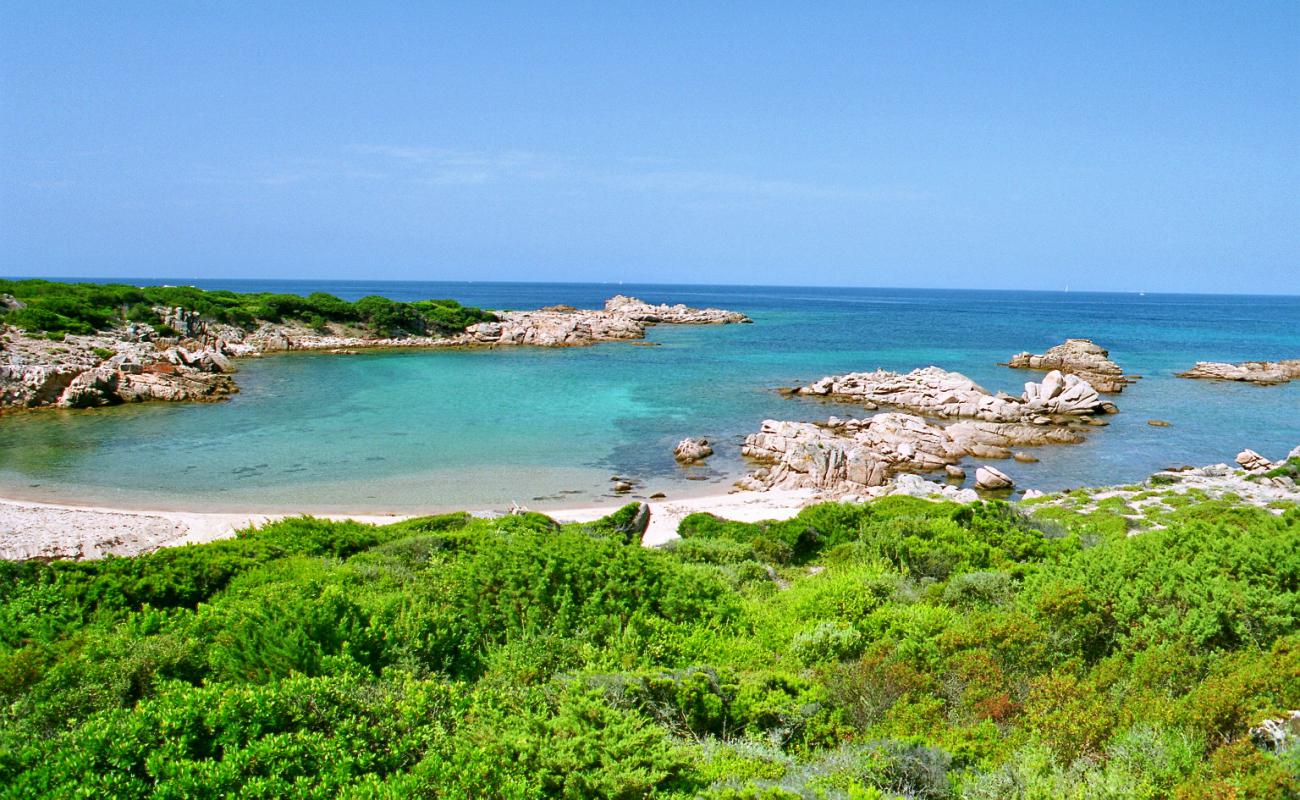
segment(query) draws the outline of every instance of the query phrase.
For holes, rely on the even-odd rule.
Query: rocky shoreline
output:
[[[199,513],[98,508],[0,500],[0,560],[94,559],[108,555],[132,556],[162,548],[229,538],[242,529],[256,527],[287,515],[252,512]],[[1026,491],[1018,505],[1027,512],[1056,506],[1083,513],[1101,512],[1118,515],[1133,533],[1162,527],[1161,517],[1187,503],[1208,500],[1223,500],[1265,508],[1277,514],[1300,506],[1300,450],[1297,446],[1285,460],[1272,461],[1248,449],[1239,454],[1236,465],[1218,464],[1196,468],[1177,467],[1158,472],[1139,484],[1082,489],[1050,493]],[[977,491],[931,481],[917,474],[899,473],[881,486],[863,487],[855,494],[829,494],[814,488],[745,491],[673,501],[651,501],[644,504],[649,518],[642,544],[658,546],[677,538],[677,524],[690,513],[707,512],[722,518],[749,521],[789,519],[805,506],[828,500],[857,501],[900,495],[965,503],[982,499]],[[605,505],[544,511],[559,522],[590,521],[612,513],[618,505]],[[360,515],[316,514],[323,517],[382,524],[408,518],[400,515]],[[901,457],[905,441],[894,447]]]
[[[362,349],[524,346],[573,347],[644,338],[649,327],[659,324],[708,325],[753,322],[741,312],[678,305],[653,305],[621,295],[609,299],[601,310],[554,307],[532,311],[497,312],[495,320],[475,323],[456,335],[436,337],[420,336],[378,337],[334,322],[311,328],[301,323],[264,323],[248,328],[205,320],[200,314],[180,308],[156,308],[167,336],[148,323],[131,323],[92,335],[68,335],[59,341],[28,337],[20,330],[6,325],[0,333],[0,412],[22,408],[86,408],[142,401],[217,401],[239,390],[232,376],[235,359],[285,351],[318,351],[344,353]]]

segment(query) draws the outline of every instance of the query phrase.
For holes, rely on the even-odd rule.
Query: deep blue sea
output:
[[[350,300],[375,293],[401,300],[446,296],[491,309],[530,308],[559,303],[598,308],[613,293],[631,294],[648,301],[731,308],[751,315],[755,325],[652,328],[649,338],[658,348],[608,342],[591,348],[384,352],[353,355],[287,354],[239,362],[240,393],[220,404],[153,404],[86,411],[21,414],[0,417],[0,495],[57,501],[183,508],[397,512],[500,508],[512,502],[543,508],[607,500],[612,475],[633,477],[670,496],[723,492],[746,468],[738,452],[743,438],[766,418],[814,420],[855,413],[853,407],[783,398],[774,389],[836,372],[938,366],[965,373],[989,389],[1016,393],[1042,375],[996,366],[1021,349],[1039,352],[1069,337],[1088,337],[1110,349],[1118,364],[1144,378],[1114,398],[1121,411],[1081,445],[1036,448],[1037,464],[998,463],[1023,488],[1051,489],[1136,481],[1165,466],[1228,461],[1245,446],[1277,459],[1300,442],[1300,383],[1269,387],[1176,379],[1173,374],[1197,361],[1300,358],[1300,297],[665,285],[203,280],[163,280],[239,291],[330,292]],[[682,469],[672,460],[672,445],[686,435],[710,437],[718,452],[705,468]],[[1171,428],[1150,427],[1151,418],[1168,420]]]

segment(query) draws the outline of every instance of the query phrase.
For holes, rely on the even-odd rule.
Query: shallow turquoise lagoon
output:
[[[1197,361],[1300,357],[1300,298],[747,287],[206,281],[197,285],[248,291],[329,291],[350,299],[377,292],[399,299],[445,296],[492,308],[524,308],[559,303],[594,307],[619,291],[651,301],[723,306],[751,314],[754,326],[654,328],[647,347],[614,342],[589,348],[280,355],[240,362],[240,393],[228,402],[208,405],[150,405],[85,411],[24,414],[0,418],[0,494],[68,502],[186,508],[397,512],[497,508],[516,502],[543,508],[607,500],[612,474],[639,478],[646,491],[679,496],[723,491],[745,470],[739,443],[766,418],[815,419],[855,413],[852,407],[781,398],[774,388],[836,372],[935,365],[963,372],[992,390],[1021,391],[1023,382],[1041,375],[997,366],[1015,351],[1040,351],[1070,336],[1087,336],[1111,349],[1113,359],[1144,379],[1114,398],[1122,411],[1081,445],[1038,448],[1039,464],[1000,463],[1021,487],[1048,488],[1135,481],[1169,464],[1223,462],[1247,445],[1276,458],[1300,443],[1300,384],[1270,387],[1177,380],[1172,373]],[[711,437],[719,453],[704,468],[682,469],[671,459],[672,444],[686,435]],[[1168,429],[1146,425],[1150,418],[1168,420]]]

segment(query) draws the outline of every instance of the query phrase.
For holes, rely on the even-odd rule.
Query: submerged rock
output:
[[[1300,359],[1274,361],[1254,361],[1235,364],[1219,362],[1197,362],[1193,368],[1177,375],[1181,378],[1248,382],[1260,385],[1274,385],[1300,379]]]
[[[1086,381],[1100,393],[1120,393],[1126,385],[1133,382],[1114,361],[1110,360],[1108,351],[1088,339],[1075,338],[1050,348],[1043,354],[1034,354],[1022,352],[1011,357],[1006,365],[1013,368],[1040,370],[1058,370],[1063,373],[1075,375]]]

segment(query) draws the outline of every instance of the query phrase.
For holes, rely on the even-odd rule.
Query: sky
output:
[[[0,275],[640,282],[1274,293],[1300,294],[1300,2],[738,3],[470,3],[0,2]]]

